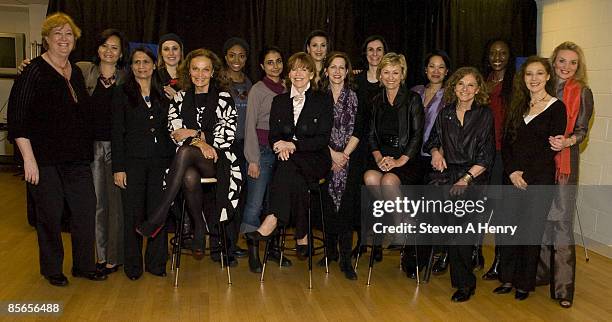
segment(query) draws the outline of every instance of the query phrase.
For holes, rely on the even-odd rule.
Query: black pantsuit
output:
[[[270,116],[270,125],[269,140],[270,146],[281,140],[295,143],[296,149],[287,161],[278,160],[270,186],[270,199],[269,212],[277,217],[280,223],[284,225],[288,224],[292,214],[296,224],[296,238],[303,238],[307,231],[307,210],[309,206],[308,185],[318,185],[318,180],[326,177],[331,167],[331,158],[328,146],[333,120],[333,111],[331,98],[323,93],[309,89],[304,93],[305,98],[304,105],[300,113],[296,124],[294,123],[293,100],[288,93],[281,94],[273,98]]]
[[[70,220],[72,247],[73,269],[82,272],[95,271],[95,254],[94,250],[95,230],[95,223],[94,219],[96,202],[91,171],[88,163],[65,163],[52,166],[39,166],[40,181],[38,185],[28,184],[35,202],[37,215],[36,226],[38,237],[40,265],[40,271],[42,275],[47,276],[61,274],[64,254],[61,233],[61,218],[64,211],[64,199],[72,213]]]
[[[128,275],[133,276],[142,274],[142,237],[135,230],[135,225],[143,222],[158,205],[162,195],[162,183],[169,160],[127,159],[126,164],[126,170],[128,181],[127,188],[123,193],[125,237],[125,271]],[[167,259],[167,236],[165,228],[154,238],[148,239],[144,261],[146,270],[158,274],[164,272]]]

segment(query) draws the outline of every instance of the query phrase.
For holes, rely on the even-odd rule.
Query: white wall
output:
[[[612,1],[602,0],[538,0],[538,51],[541,56],[550,56],[555,46],[564,41],[573,41],[583,48],[586,57],[589,85],[594,93],[595,109],[588,141],[581,145],[580,185],[612,185],[612,61],[610,57],[612,50]],[[588,246],[607,256],[612,258],[612,194],[608,187],[601,187],[598,191],[607,191],[594,200],[592,194],[583,190],[578,199],[578,211]],[[576,220],[575,231],[579,233],[578,223]]]
[[[40,31],[42,22],[46,15],[47,5],[36,4],[24,5],[6,5],[0,4],[0,32],[24,33],[26,36],[26,56],[30,57],[30,43],[36,40],[40,43],[41,41]],[[0,78],[0,123],[6,123],[6,105],[13,82],[13,78]],[[6,141],[7,132],[0,132],[0,156],[13,154],[13,146]]]

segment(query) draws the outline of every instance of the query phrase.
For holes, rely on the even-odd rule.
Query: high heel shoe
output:
[[[521,301],[527,299],[529,295],[529,292],[522,291],[517,289],[515,295],[515,299]]]
[[[363,254],[367,253],[367,246],[365,245],[361,245],[358,243],[352,251],[351,253],[351,257],[356,258],[357,258],[358,254],[360,258]]]
[[[444,274],[448,268],[448,254],[449,253],[445,252],[441,254],[440,255],[433,265],[432,269],[432,273],[436,275]]]
[[[382,246],[374,246],[372,252],[373,252],[374,260],[377,262],[381,262],[383,259],[383,253]]]
[[[344,274],[346,279],[353,280],[357,280],[358,277],[353,267],[351,260],[351,258],[347,256],[342,256],[340,259],[340,268],[341,270]]]
[[[268,235],[263,235],[258,231],[257,230],[250,232],[245,233],[245,236],[249,239],[255,241],[266,241],[273,237],[277,232],[278,227],[277,227]]]
[[[494,289],[493,292],[493,293],[498,294],[505,294],[510,293],[513,287],[511,284],[507,284],[505,283],[500,286]]]
[[[465,302],[469,300],[472,295],[474,295],[475,291],[475,287],[469,287],[465,288],[461,288],[459,289],[452,295],[451,300],[454,302]]]
[[[140,224],[136,225],[135,229],[137,233],[144,237],[153,238],[155,238],[160,231],[161,231],[164,226],[165,225],[155,226],[145,221]]]
[[[206,242],[204,236],[204,232],[195,230],[194,232],[194,236],[192,240],[192,254],[195,260],[202,260],[205,254],[206,244]]]
[[[249,239],[248,241],[247,239],[248,253],[248,260],[249,270],[254,273],[261,273],[262,271],[262,265],[259,254],[259,243],[258,241],[254,241]]]
[[[308,245],[296,245],[296,254],[298,259],[303,261],[307,259],[309,255],[309,249]]]
[[[489,269],[482,277],[483,280],[497,280],[499,277],[499,271],[500,255],[499,248],[500,247],[496,246],[495,251],[495,255],[494,260],[490,268]]]
[[[479,271],[483,269],[484,269],[484,262],[485,260],[482,251],[482,247],[479,245],[475,246],[474,247],[472,258],[472,263],[473,271]]]

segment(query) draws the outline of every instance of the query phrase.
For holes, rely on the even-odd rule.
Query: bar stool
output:
[[[308,189],[309,197],[308,220],[308,260],[309,282],[309,289],[312,289],[312,257],[315,250],[323,248],[325,262],[326,274],[330,273],[329,272],[327,253],[327,246],[325,243],[325,223],[323,210],[321,186],[327,181],[323,178],[316,182],[309,185]],[[310,198],[311,194],[316,192],[318,194],[322,223],[322,246],[317,248],[313,247],[314,239],[320,239],[313,236],[312,215],[312,201]],[[262,271],[260,277],[260,282],[263,283],[264,279],[270,244],[271,238],[266,241]],[[281,240],[280,251],[280,259],[279,263],[282,263],[285,247],[285,241],[286,233],[284,227],[280,229]]]
[[[178,283],[181,258],[181,248],[183,241],[183,229],[178,229],[172,243],[172,263],[171,268],[175,273],[174,288],[178,287]],[[231,277],[230,266],[225,260],[224,254],[228,254],[226,235],[226,230],[225,221],[220,221],[219,230],[218,234],[220,234],[218,249],[220,250],[221,260],[221,269],[225,268],[227,272],[228,284],[232,285]],[[217,178],[201,178],[200,183],[203,185],[213,185],[217,183]],[[183,227],[186,216],[185,201],[183,201],[182,209],[179,227]],[[208,236],[213,235],[210,231],[208,224],[205,219],[205,225]],[[211,244],[210,250],[214,249]]]

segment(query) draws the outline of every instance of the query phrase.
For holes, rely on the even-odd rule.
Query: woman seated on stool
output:
[[[177,93],[170,103],[168,119],[168,124],[172,138],[179,147],[165,179],[167,186],[159,206],[153,212],[149,219],[137,228],[138,232],[146,236],[155,236],[166,221],[169,208],[181,187],[189,210],[193,217],[195,225],[193,247],[193,254],[196,259],[202,259],[204,246],[204,219],[202,213],[203,198],[200,178],[216,177],[218,181],[217,186],[217,210],[215,214],[220,216],[217,220],[226,220],[228,215],[233,213],[238,202],[241,177],[236,156],[230,149],[235,133],[237,116],[233,101],[224,84],[217,83],[213,77],[221,65],[219,58],[212,52],[206,49],[197,49],[189,53],[179,68],[179,80],[182,90]]]
[[[288,61],[289,75],[288,87],[290,92],[278,95],[273,100],[269,119],[270,123],[269,142],[277,156],[278,160],[270,187],[269,214],[257,230],[246,234],[252,240],[264,240],[272,236],[279,222],[286,226],[289,222],[292,213],[296,224],[297,253],[299,259],[305,259],[308,254],[308,228],[309,186],[317,185],[319,179],[326,177],[331,167],[331,158],[328,146],[331,133],[333,114],[332,102],[329,96],[316,91],[314,80],[315,64],[312,58],[303,51],[291,56]]]
[[[369,159],[368,169],[363,176],[365,184],[374,198],[390,200],[401,195],[399,185],[414,185],[422,183],[423,174],[418,157],[422,144],[423,132],[424,110],[420,96],[406,88],[403,84],[407,74],[407,64],[404,56],[392,52],[384,55],[377,68],[377,77],[383,86],[383,91],[376,95],[372,101],[371,123],[369,135],[369,144],[373,158]]]

